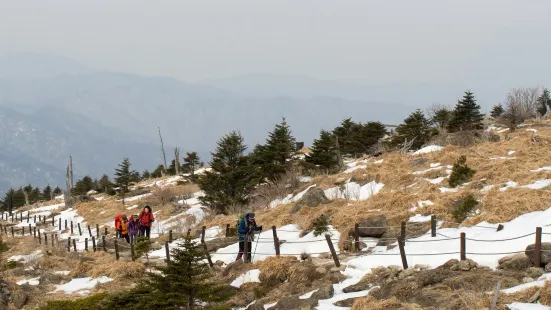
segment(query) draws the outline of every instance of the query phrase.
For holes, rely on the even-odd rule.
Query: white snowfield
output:
[[[259,277],[260,273],[260,269],[253,269],[255,270],[250,270],[248,271],[244,274],[235,279],[230,285],[238,288],[242,285],[246,283],[255,282],[260,283]]]
[[[430,145],[420,149],[413,153],[411,154],[414,155],[418,155],[425,154],[433,152],[441,151],[443,148],[443,147],[435,145]]]
[[[75,293],[81,295],[86,295],[90,293],[90,290],[96,287],[96,285],[105,283],[113,281],[111,278],[104,276],[94,279],[90,277],[78,278],[73,279],[69,282],[62,285],[58,285],[54,291],[47,293],[52,294],[59,292],[63,292],[66,294],[71,294]]]

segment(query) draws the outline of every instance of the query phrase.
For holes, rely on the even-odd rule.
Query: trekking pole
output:
[[[256,242],[255,249],[253,255],[251,259],[251,264],[254,260],[254,257],[256,253],[259,241],[259,237]],[[253,234],[253,242],[254,240],[254,232]]]

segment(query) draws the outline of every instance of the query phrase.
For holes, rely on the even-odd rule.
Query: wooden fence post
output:
[[[92,241],[93,251],[96,252],[96,241],[94,236],[92,236]]]
[[[279,240],[277,234],[276,226],[272,226],[273,236],[274,245],[276,254],[276,256],[280,256],[280,249]],[[228,226],[229,228],[229,225]]]
[[[12,225],[11,230],[12,237],[15,237],[14,227]]]
[[[74,230],[73,227],[74,229],[73,221],[71,221],[70,224],[70,231],[72,236],[74,234]]]
[[[28,211],[27,214],[27,223],[31,222],[30,221],[30,211]]]
[[[82,236],[81,226],[80,223],[77,223],[78,231],[79,231],[79,235]]]
[[[37,221],[36,216],[35,214],[34,216],[34,223],[36,224]]]
[[[169,230],[169,241],[167,242],[172,243],[173,239],[173,235],[172,230]]]
[[[58,230],[61,231],[61,218],[59,218],[58,221]]]
[[[59,243],[58,234],[55,234],[55,239],[58,245],[59,245]]]
[[[188,239],[191,235],[191,229],[188,229],[187,234]]]
[[[460,253],[461,251],[460,258],[462,260],[466,260],[466,238],[465,233],[461,233],[460,236],[460,243],[461,241],[460,248]]]
[[[408,269],[408,265],[405,251],[404,247],[404,243],[401,237],[398,237],[398,242],[400,253],[401,258],[404,271],[406,269]]]
[[[497,309],[496,308],[498,298],[500,290],[500,286],[501,284],[500,280],[498,280],[494,293],[493,301],[490,309],[493,310]]]
[[[32,227],[30,223],[29,224],[29,236],[32,235]]]
[[[203,243],[203,246],[207,259],[208,262],[210,267],[212,268],[213,266],[212,260],[209,252],[208,251],[206,243]]]
[[[68,228],[68,221],[69,220],[65,219],[65,230],[69,229]]]
[[[40,229],[38,229],[38,238],[39,244],[42,244],[41,233],[40,234]]]
[[[54,245],[54,233],[51,233],[51,242],[53,248]]]
[[[36,238],[36,234],[37,236],[36,231],[36,227],[37,226],[33,227],[33,238]]]
[[[230,224],[226,224],[226,229],[225,236],[226,238],[229,237],[230,229]]]
[[[248,250],[249,252],[248,245],[249,236],[248,232],[245,236],[244,243],[244,250],[243,254],[244,258],[244,263],[248,263]]]
[[[170,261],[170,257],[169,242],[165,242],[165,249],[166,257],[167,261]]]
[[[87,225],[89,234],[89,237],[92,237],[92,234],[90,225]]]
[[[74,252],[76,253],[77,252],[76,241],[74,238],[72,241],[73,242]]]
[[[45,214],[42,218],[43,220],[43,224],[46,224],[46,218]]]
[[[88,251],[88,238],[85,238],[85,251],[89,252]]]
[[[131,257],[132,261],[135,261],[135,254],[134,243],[131,243],[130,246],[131,253]],[[94,250],[95,252],[95,247]]]
[[[26,235],[25,234],[25,229],[23,225],[22,230],[22,236]]]
[[[335,263],[336,267],[340,267],[340,263],[338,257],[336,253],[329,234],[327,234],[325,235],[330,251],[332,256]]]
[[[52,216],[52,227],[55,227],[55,216]]]
[[[96,237],[99,238],[100,237],[99,224],[96,224]]]
[[[67,240],[68,240],[68,246],[67,244],[68,248],[68,252],[70,252],[71,246],[71,237],[69,236]]]
[[[534,256],[533,258],[535,267],[539,268],[540,266],[541,268],[541,245],[542,233],[542,229],[541,227],[537,227],[536,230],[536,236],[534,252]]]
[[[102,243],[103,249],[106,253],[107,252],[105,240],[105,235],[103,235],[102,238]]]
[[[104,229],[104,235],[107,235],[108,233],[108,229],[106,226]]]
[[[431,215],[431,237],[436,237],[436,219],[435,215]]]
[[[206,226],[204,226],[202,227],[201,238],[201,243],[204,243],[205,242],[204,238],[205,239],[206,230]]]
[[[359,252],[360,250],[359,232],[359,224],[357,223],[355,224],[354,233],[355,247],[355,251]]]
[[[400,236],[402,241],[402,243],[405,247],[406,233],[406,222],[402,221],[401,224],[401,232]]]
[[[120,259],[118,247],[118,242],[116,239],[114,242],[115,252],[116,260],[118,261]]]
[[[47,234],[45,233],[44,232],[45,242],[46,247],[48,244]]]

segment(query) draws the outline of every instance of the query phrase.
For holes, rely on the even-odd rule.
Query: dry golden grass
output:
[[[422,310],[422,308],[415,304],[405,304],[401,302],[395,297],[391,299],[385,300],[379,300],[370,296],[359,298],[354,302],[352,309],[353,310],[381,309],[390,310]]]

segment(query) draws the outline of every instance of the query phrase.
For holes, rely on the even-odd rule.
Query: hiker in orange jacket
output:
[[[143,210],[139,215],[138,217],[138,221],[140,225],[140,235],[145,237],[150,238],[151,225],[155,220],[150,206],[145,206]]]
[[[128,242],[126,243],[130,243],[128,231],[128,219],[126,215],[125,214],[122,218],[121,227],[121,237],[125,239]]]

